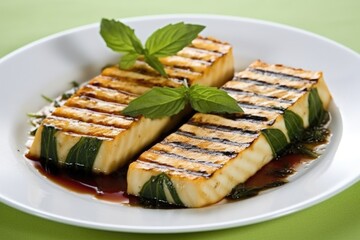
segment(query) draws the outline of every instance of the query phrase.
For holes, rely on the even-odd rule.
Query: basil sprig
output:
[[[144,48],[140,40],[135,34],[133,29],[121,22],[115,20],[101,19],[100,33],[109,48],[120,53],[124,53],[119,63],[120,68],[127,69],[134,65],[135,62],[138,57],[143,56],[146,63],[147,63],[163,76],[167,76],[163,66],[159,60],[159,58],[173,55],[191,43],[205,27],[201,25],[187,24],[181,22],[174,24],[170,24],[154,32],[147,40]]]
[[[177,88],[159,87],[155,87],[148,92],[130,102],[130,104],[121,112],[125,115],[134,117],[140,115],[153,119],[158,118],[175,115],[185,108],[186,104],[190,104],[193,109],[202,113],[239,113],[243,112],[235,100],[224,91],[213,87],[207,87],[199,85],[195,85],[188,87],[185,85]]]

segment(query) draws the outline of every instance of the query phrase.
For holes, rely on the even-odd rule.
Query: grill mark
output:
[[[193,72],[177,68],[173,68],[169,70],[171,71],[167,71],[166,72],[168,76],[169,77],[173,79],[187,79],[189,83],[190,82],[197,78],[197,77],[201,76],[201,73]],[[164,69],[166,70],[166,68]]]
[[[150,166],[153,168],[163,170],[168,170],[181,173],[185,173],[191,175],[203,177],[209,177],[213,174],[210,174],[204,171],[193,171],[185,169],[180,168],[176,168],[172,166],[156,162],[153,161],[149,159],[139,159],[136,161],[142,164]]]
[[[58,130],[61,130],[61,132],[65,132],[72,135],[82,137],[94,138],[95,137],[101,140],[110,141],[111,141],[115,138],[111,137],[101,136],[97,136],[86,134],[74,132],[75,131],[65,130],[65,131],[57,127],[52,125],[53,124],[48,124],[44,123],[43,125],[46,127],[54,127]]]
[[[293,87],[281,84],[275,83],[270,83],[262,81],[258,79],[254,79],[239,77],[234,77],[233,81],[249,83],[259,86],[271,87],[282,90],[290,91],[298,93],[302,93],[307,91],[307,89],[306,87],[300,88]]]
[[[286,103],[290,104],[295,102],[294,101],[281,98],[278,98],[274,96],[269,96],[258,93],[246,91],[234,88],[228,87],[223,87],[221,88],[227,92],[232,93],[238,95],[253,96],[262,98],[270,100],[274,100],[281,103]]]
[[[247,121],[253,123],[259,123],[271,125],[274,121],[275,120],[271,120],[271,121],[266,117],[254,115],[248,114],[238,114],[234,113],[236,114],[218,114],[221,116],[227,119],[229,119],[235,121]]]
[[[87,85],[79,91],[79,96],[83,96],[88,97],[95,99],[101,100],[105,102],[117,103],[122,104],[128,104],[133,98],[137,97],[137,95],[127,92],[107,87],[101,87],[93,85]],[[110,98],[106,96],[100,96],[93,92],[87,92],[86,88],[95,90],[104,91],[102,92],[110,91],[125,95],[121,102],[116,100],[117,99]]]
[[[310,79],[292,75],[279,72],[277,72],[266,70],[259,69],[253,68],[248,68],[249,71],[260,74],[267,76],[269,76],[286,79],[296,81],[305,81],[303,80],[312,81],[316,81],[319,79]]]
[[[158,77],[160,77],[160,74],[151,69],[147,68],[145,64],[145,66],[143,65],[135,65],[129,70],[131,70],[137,73],[149,76]]]
[[[223,56],[227,53],[220,52],[222,51],[207,49],[206,47],[202,48],[198,46],[196,46],[192,44],[188,46],[194,48],[204,50],[211,52],[215,54],[218,54],[220,58],[221,57]]]
[[[185,80],[188,82],[189,82],[189,79],[187,78],[180,78],[176,76],[171,76],[169,73],[168,76],[169,80],[173,81],[178,84],[183,84]]]
[[[220,125],[209,123],[205,123],[192,121],[192,119],[189,119],[191,120],[187,122],[187,124],[196,126],[201,127],[207,128],[209,129],[222,131],[227,132],[232,132],[236,133],[241,134],[252,137],[257,137],[259,133],[258,131],[253,131],[240,128],[237,128],[229,126],[224,125]]]
[[[52,115],[54,116],[61,117],[69,119],[77,120],[88,123],[93,124],[101,125],[111,127],[116,127],[126,129],[130,128],[131,124],[131,123],[126,125],[124,124],[118,124],[116,125],[110,124],[103,120],[99,120],[98,122],[91,120],[93,119],[82,120],[81,118],[82,114],[79,118],[76,114],[75,112],[74,115],[69,116],[69,114],[65,112],[66,113],[64,113],[60,111],[54,111]],[[125,116],[99,112],[87,109],[74,107],[66,107],[72,109],[76,111],[82,111],[89,114],[101,114],[107,116],[105,117],[114,118],[120,118],[129,121],[133,121],[125,118],[127,117]],[[79,115],[81,114],[80,112]]]
[[[113,133],[113,131],[119,131],[119,133],[127,129],[118,128],[114,127],[109,127],[97,124],[88,123],[77,120],[73,120],[71,119],[53,116],[51,116],[46,119],[50,121],[48,121],[44,123],[44,125],[53,126],[61,130],[61,132],[68,133],[72,133],[80,136],[85,135],[91,137],[103,138],[110,139],[114,139],[118,134]],[[69,127],[60,127],[59,124],[55,123],[56,122],[51,122],[51,120],[55,120],[61,122],[66,122],[66,120],[74,122],[75,121],[77,122],[81,122],[87,124],[96,128],[97,127],[98,128],[100,132],[94,132],[92,131],[88,133],[83,132],[78,129],[69,129]],[[106,128],[109,132],[105,134],[105,130]],[[101,130],[100,131],[101,128],[105,128],[105,129]]]
[[[117,111],[108,111],[104,109],[100,108],[93,108],[87,105],[85,106],[83,106],[77,103],[76,101],[72,102],[67,101],[65,104],[65,105],[69,107],[73,107],[81,109],[84,109],[100,113],[113,114],[113,115],[122,116],[124,119],[132,121],[136,121],[140,118],[136,117],[126,116],[121,114],[121,112]],[[79,96],[82,100],[89,101],[100,102],[98,101],[107,102],[101,100],[85,96]],[[127,105],[115,103],[118,105],[125,106]]]
[[[203,71],[199,70],[200,71],[196,71],[193,67],[189,66],[187,66],[175,65],[177,64],[170,66],[169,65],[165,65],[165,69],[170,69],[177,72],[185,71],[191,74],[191,73],[194,74],[203,74]],[[209,67],[208,65],[207,67]]]
[[[110,85],[111,83],[108,85],[100,80],[94,80],[90,82],[89,81],[89,85],[106,88],[113,90],[128,92],[131,94],[138,96],[139,94],[134,91],[131,89],[130,88],[125,90],[122,86],[112,86]],[[109,82],[114,81],[120,81],[117,79],[114,80],[114,78],[107,76],[102,76],[102,79]],[[148,87],[142,86],[140,87],[143,87],[148,89]]]
[[[220,41],[215,40],[215,39],[199,36],[196,40],[198,40],[202,41],[200,40],[208,41],[214,44],[221,45],[223,47],[228,46],[228,44],[226,44]],[[191,44],[190,47],[195,47],[193,48],[201,49],[216,53],[221,55],[222,56],[226,54],[227,54],[227,53],[216,50],[209,49],[205,47],[197,46],[196,46],[193,44]]]
[[[202,153],[204,153],[217,156],[220,155],[226,156],[232,158],[236,156],[238,154],[234,151],[218,151],[214,150],[206,149],[201,148],[195,145],[187,144],[189,143],[175,141],[171,142],[165,140],[161,142],[162,144],[180,148],[190,151]]]
[[[186,131],[180,129],[176,131],[176,135],[177,134],[191,138],[200,140],[204,140],[206,141],[220,143],[225,144],[242,147],[251,144],[248,142],[240,143],[229,140],[228,139],[207,137],[205,136],[199,136],[194,134],[194,133]]]
[[[191,69],[184,67],[175,66],[165,65],[165,70],[167,69],[171,71],[169,72],[167,72],[168,78],[169,79],[175,82],[175,83],[179,83],[176,80],[177,79],[179,79],[179,74],[184,73],[188,75],[191,74],[195,77],[194,73],[195,74],[201,74],[201,73],[193,71]],[[158,77],[162,77],[157,73],[155,71],[155,75],[153,70],[150,70],[146,68],[145,71],[149,71],[154,74],[151,76]],[[141,62],[145,64],[147,64],[146,62],[140,61]],[[177,73],[178,75],[174,74]],[[172,80],[175,79],[175,80],[176,81]]]
[[[271,112],[275,112],[281,114],[283,114],[285,110],[285,109],[273,106],[274,107],[263,106],[257,105],[253,103],[249,102],[237,101],[241,108],[242,107],[254,109],[259,109]]]
[[[155,150],[151,149],[147,151],[149,151],[154,153],[158,155],[163,155],[170,158],[176,158],[174,159],[184,160],[190,162],[192,162],[216,168],[220,168],[224,165],[223,164],[219,164],[210,162],[205,160],[200,160],[183,156],[173,153],[168,152],[161,150]]]
[[[126,128],[114,126],[115,125],[105,125],[101,123],[97,123],[87,122],[82,120],[70,118],[69,117],[59,116],[52,115],[47,118],[47,119],[51,119],[59,121],[64,121],[64,122],[68,121],[69,122],[73,122],[74,124],[79,123],[89,124],[90,126],[102,128],[102,127],[108,129],[108,130],[112,130],[116,131],[117,130],[122,130],[120,131],[126,130]]]
[[[208,50],[190,47],[186,47],[181,51],[176,55],[178,55],[184,57],[190,58],[194,60],[200,60],[211,64],[212,63],[216,61],[221,55]],[[200,54],[197,56],[196,55],[191,55],[191,52],[194,52]]]
[[[106,76],[112,80],[113,81],[119,81],[136,83],[136,85],[139,85],[147,88],[151,88],[156,86],[161,87],[165,86],[172,87],[170,86],[164,82],[152,82],[151,79],[135,78],[123,77],[110,74]],[[105,88],[109,88],[111,87],[107,87]]]

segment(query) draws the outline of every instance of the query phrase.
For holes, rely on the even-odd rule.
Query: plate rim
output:
[[[353,179],[334,191],[326,192],[309,201],[300,203],[296,206],[290,209],[284,210],[279,210],[274,216],[274,213],[265,215],[261,218],[256,218],[251,220],[244,224],[239,224],[237,221],[227,222],[221,224],[205,225],[174,227],[143,227],[140,229],[137,227],[122,226],[110,224],[105,225],[97,223],[70,218],[51,213],[27,206],[19,202],[9,199],[0,192],[0,200],[7,205],[22,211],[42,218],[61,223],[82,227],[102,230],[141,233],[165,233],[194,232],[214,230],[243,226],[266,221],[281,217],[307,208],[332,197],[342,191],[351,186],[360,180],[360,174],[358,177]],[[360,59],[360,54],[350,48],[330,39],[312,32],[284,24],[258,19],[234,16],[227,15],[207,14],[162,14],[158,15],[153,15],[139,16],[124,18],[116,18],[125,22],[143,21],[150,19],[188,18],[207,19],[213,19],[237,21],[256,23],[272,27],[279,27],[283,29],[297,32],[328,42]],[[31,42],[7,54],[0,58],[0,64],[22,52],[27,49],[59,37],[81,31],[96,27],[100,23],[92,23],[72,28],[52,34]]]

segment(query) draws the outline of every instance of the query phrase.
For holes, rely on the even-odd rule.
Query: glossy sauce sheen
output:
[[[84,175],[74,173],[70,173],[64,170],[61,170],[55,174],[47,172],[38,161],[32,161],[38,172],[48,179],[61,186],[71,191],[82,194],[88,194],[93,196],[98,199],[111,202],[133,206],[141,206],[141,202],[140,198],[126,194],[126,177],[127,167],[122,168],[110,175],[98,175],[94,174],[90,175]],[[254,175],[248,179],[245,183],[241,184],[242,190],[248,194],[238,199],[242,199],[255,196],[262,191],[270,188],[279,186],[286,183],[289,176],[295,174],[297,169],[315,160],[305,156],[296,154],[292,154],[283,156],[270,162],[261,169]],[[325,149],[328,142],[317,144],[312,146],[318,153],[322,153]],[[229,200],[233,201],[229,196]]]

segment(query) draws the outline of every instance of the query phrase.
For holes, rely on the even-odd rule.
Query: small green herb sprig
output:
[[[181,22],[174,24],[170,24],[155,31],[147,40],[144,48],[141,42],[135,34],[133,29],[121,22],[113,20],[102,19],[100,27],[100,34],[108,47],[116,52],[124,53],[119,62],[119,67],[123,69],[127,69],[134,65],[137,58],[142,56],[146,62],[163,76],[166,76],[165,69],[158,58],[174,55],[192,42],[205,27],[200,25],[188,24]],[[197,85],[188,87],[185,80],[184,85],[178,88],[159,87],[155,87],[148,92],[132,101],[122,112],[124,115],[133,116],[133,117],[141,115],[152,119],[175,115],[181,111],[188,103],[196,111],[204,113],[241,113],[243,112],[234,99],[229,96],[225,91],[212,87],[208,87]]]
[[[174,24],[170,24],[154,32],[147,40],[144,47],[132,28],[119,21],[105,19],[101,19],[100,34],[106,43],[107,46],[115,52],[124,53],[120,60],[119,65],[121,69],[128,69],[133,66],[137,58],[143,56],[146,63],[147,63],[163,76],[167,76],[163,66],[158,58],[174,55],[192,42],[205,27],[201,25],[187,24],[181,22]]]
[[[225,91],[212,87],[207,87],[199,85],[194,85],[190,87],[186,85],[177,88],[159,87],[155,87],[148,92],[130,102],[130,104],[121,112],[126,115],[133,116],[141,115],[152,119],[175,115],[185,108],[186,104],[190,104],[193,109],[202,113],[236,113],[243,112],[235,100],[228,95]]]

